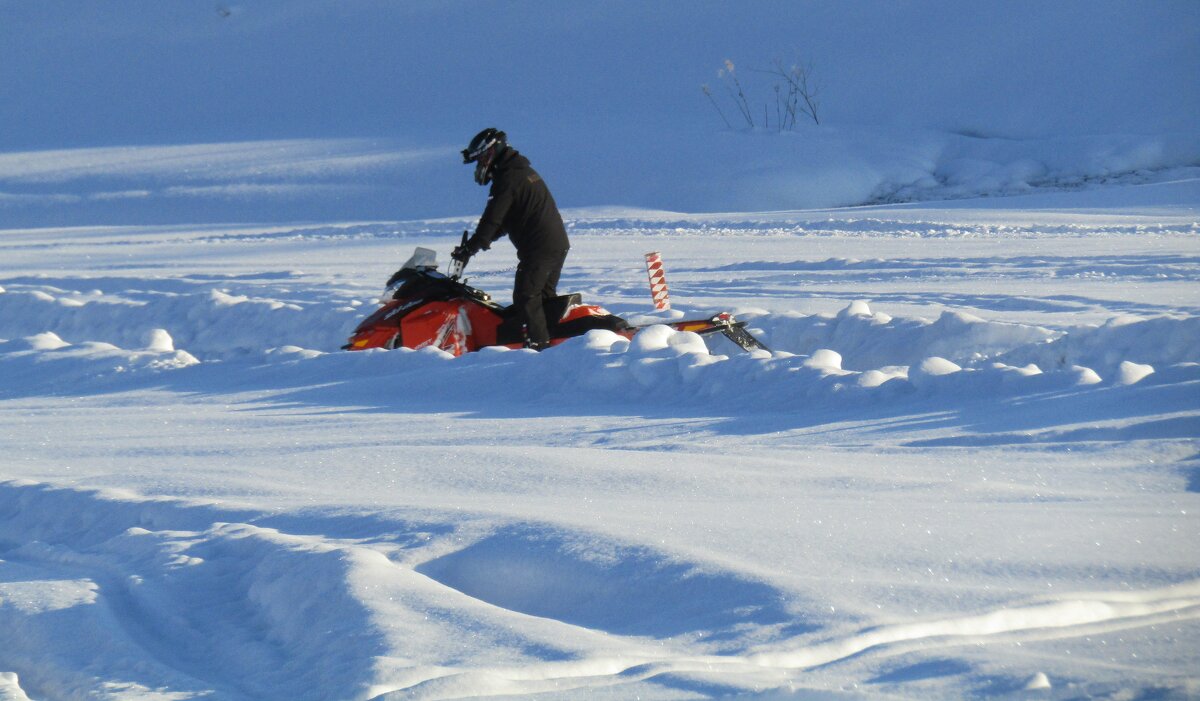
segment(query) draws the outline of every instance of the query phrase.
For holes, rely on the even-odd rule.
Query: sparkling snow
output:
[[[380,700],[465,698],[748,699],[1182,699],[1200,696],[1200,86],[1200,13],[1194,3],[728,3],[507,3],[485,14],[472,3],[0,3],[0,700]],[[502,126],[546,176],[564,210],[573,245],[561,285],[647,329],[631,340],[599,330],[540,353],[490,349],[456,359],[437,350],[341,352],[352,327],[375,308],[385,279],[421,245],[446,257],[484,202],[455,153],[477,129]],[[790,132],[725,130],[698,90],[727,57],[747,71],[800,46],[824,83],[825,121]],[[750,353],[661,324],[729,310],[772,350]],[[504,241],[468,266],[469,282],[507,302],[516,257]],[[662,252],[674,309],[653,311],[642,263],[646,251]],[[486,58],[507,79],[481,82],[482,33],[507,37]]]

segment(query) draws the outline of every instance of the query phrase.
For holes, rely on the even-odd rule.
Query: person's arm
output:
[[[473,253],[490,248],[491,243],[506,233],[503,229],[503,222],[512,204],[514,197],[514,193],[508,178],[494,180],[488,200],[475,233],[468,242]]]

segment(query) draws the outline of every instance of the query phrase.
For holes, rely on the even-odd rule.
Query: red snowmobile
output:
[[[436,347],[457,356],[489,346],[520,348],[525,345],[524,328],[517,322],[515,311],[493,301],[488,293],[470,286],[460,280],[464,263],[453,260],[447,275],[437,271],[436,252],[418,247],[412,257],[388,281],[381,299],[382,306],[360,323],[343,349],[350,350]],[[640,329],[598,306],[583,303],[578,292],[554,298],[545,304],[546,318],[554,320],[549,326],[552,346],[595,329],[605,329],[631,339]],[[744,350],[767,349],[730,314],[720,313],[711,318],[663,323],[672,328],[706,335],[720,332]]]

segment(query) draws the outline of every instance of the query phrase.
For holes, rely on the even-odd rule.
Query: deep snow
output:
[[[657,326],[628,341],[600,331],[542,353],[485,351],[455,360],[435,350],[348,353],[337,350],[390,273],[416,245],[449,250],[460,220],[303,227],[116,227],[5,232],[0,355],[4,456],[0,659],[30,698],[451,698],[482,695],[683,698],[732,694],[939,697],[1018,695],[1045,677],[1048,697],[1194,694],[1199,608],[1196,505],[1200,383],[1195,197],[1167,205],[1195,188],[1161,184],[1109,191],[1111,201],[1145,199],[1147,210],[1090,208],[1088,193],[1025,201],[1020,208],[905,208],[712,216],[640,211],[568,212],[575,245],[563,285],[640,323],[731,308],[776,351],[756,354]],[[648,247],[665,251],[676,310],[653,313],[639,260]],[[473,262],[472,283],[501,292],[511,274],[511,254],[500,248]]]
[[[101,4],[0,0],[0,699],[184,699],[715,698],[1191,698],[1200,695],[1200,130],[1200,6],[1193,2],[771,2],[739,3],[171,2],[131,0]],[[561,286],[649,328],[630,341],[599,331],[544,352],[486,350],[457,360],[435,350],[347,353],[338,348],[374,305],[384,281],[417,245],[447,254],[484,202],[456,153],[480,127],[495,124],[534,160],[563,206],[573,245]],[[707,82],[732,116],[718,71],[729,58],[759,107],[771,89],[756,72],[776,59],[810,61],[821,90],[822,120],[787,133],[726,127],[699,90]],[[746,353],[653,322],[734,311],[774,352]],[[516,259],[504,241],[469,267],[470,282],[506,300]],[[641,256],[662,251],[675,310],[652,312]]]

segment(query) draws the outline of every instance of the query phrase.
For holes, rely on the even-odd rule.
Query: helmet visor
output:
[[[473,144],[466,149],[461,150],[464,164],[474,162],[487,152],[492,146],[496,144],[497,139],[493,137],[480,140],[479,144]]]

